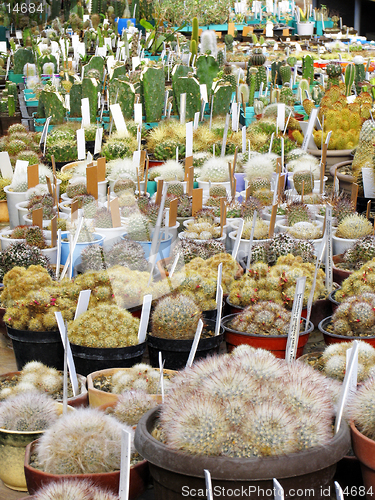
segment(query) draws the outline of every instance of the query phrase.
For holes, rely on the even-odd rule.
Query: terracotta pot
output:
[[[375,496],[375,442],[364,435],[357,429],[352,421],[350,425],[351,434],[353,450],[356,456],[360,461],[363,480],[366,492],[366,498],[369,500],[373,500]]]
[[[366,342],[375,347],[375,336],[366,337],[350,336],[337,335],[326,331],[331,321],[332,317],[331,315],[320,322],[318,326],[319,330],[322,332],[324,339],[325,343],[328,345],[336,343],[349,342],[356,340],[360,340]]]
[[[150,469],[154,484],[155,500],[181,500],[185,498],[192,499],[197,497],[192,490],[205,489],[204,468],[210,471],[214,490],[219,487],[238,492],[235,497],[241,499],[251,497],[255,499],[272,498],[273,478],[277,478],[283,487],[286,499],[298,498],[297,491],[300,487],[305,491],[311,488],[314,492],[310,497],[317,498],[323,498],[323,489],[330,486],[336,467],[336,463],[348,452],[350,445],[350,435],[348,426],[344,421],[339,431],[326,445],[313,448],[297,453],[276,457],[252,458],[233,458],[222,456],[191,456],[172,449],[151,436],[158,416],[158,409],[153,409],[143,416],[137,426],[135,434],[135,446],[138,452],[149,461]],[[224,494],[222,498],[231,498],[233,494],[229,496]],[[267,489],[272,490],[268,497],[266,492]],[[184,486],[189,491],[184,495]],[[294,496],[291,489],[295,490]],[[249,487],[251,492],[249,496]]]
[[[287,342],[287,335],[273,336],[253,335],[235,331],[227,326],[234,318],[237,314],[232,314],[221,319],[225,330],[225,338],[227,345],[228,352],[231,352],[237,345],[246,344],[256,348],[260,348],[265,349],[271,352],[278,358],[285,358],[285,354]],[[299,336],[296,357],[300,357],[307,342],[310,334],[314,328],[314,324],[310,321],[307,330],[303,331],[305,323],[305,319],[303,319],[303,323],[301,326],[301,331]]]
[[[335,266],[343,261],[343,254],[333,255],[333,281],[340,285],[341,285],[342,281],[349,277],[352,273],[353,271],[342,269]]]
[[[84,407],[88,406],[88,392],[86,387],[87,385],[86,377],[81,375],[77,374],[78,380],[81,387],[81,393],[76,396],[69,397],[67,401],[69,406],[76,407],[74,408],[80,407]],[[15,372],[9,372],[4,374],[0,374],[0,380],[4,378],[8,378],[21,374],[20,370]],[[57,402],[62,403],[62,400],[56,400]]]
[[[66,479],[87,480],[98,486],[108,490],[117,495],[119,490],[120,471],[89,474],[76,474],[66,475],[50,474],[34,468],[30,464],[30,459],[38,441],[34,441],[27,445],[26,449],[24,466],[27,485],[28,490],[30,494],[34,494],[44,485],[54,482],[60,482]],[[149,479],[148,461],[144,460],[130,468],[129,500],[135,499],[145,491],[148,485]]]
[[[340,172],[340,168],[345,167],[352,164],[352,156],[349,154],[350,158],[344,158],[338,159],[339,163],[328,164],[328,156],[329,150],[327,153],[327,165],[329,169],[331,175],[334,179],[335,172],[337,169],[337,177],[339,180],[339,190],[349,194],[351,194],[352,188],[352,184],[356,181],[354,176],[345,174]],[[342,150],[343,152],[348,150]]]
[[[90,373],[87,377],[88,392],[89,402],[90,407],[96,407],[100,406],[104,404],[115,403],[118,401],[120,394],[116,394],[100,390],[95,388],[93,383],[96,378],[101,375],[107,376],[112,375],[120,371],[125,372],[130,369],[126,368],[111,368]],[[166,373],[171,375],[177,373],[172,370],[162,370]],[[159,395],[155,394],[156,395],[150,395],[154,398],[159,402]]]

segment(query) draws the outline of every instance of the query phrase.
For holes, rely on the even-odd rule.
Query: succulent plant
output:
[[[119,497],[108,491],[102,489],[88,481],[74,480],[65,479],[65,480],[48,484],[39,489],[35,494],[35,500],[62,500],[60,499],[69,500],[118,500]]]
[[[295,256],[300,256],[304,262],[313,262],[314,258],[314,247],[311,242],[304,240],[297,239],[287,233],[279,233],[274,236],[265,248],[266,262],[270,264],[274,264],[280,256],[285,256],[292,253]]]
[[[103,207],[98,209],[97,208],[94,218],[94,226],[100,228],[112,228],[113,226],[111,214],[112,213],[106,209],[108,208]]]
[[[331,323],[334,334],[344,336],[353,336],[360,337],[375,336],[375,293],[366,292],[361,294],[346,298],[338,307],[333,314]]]
[[[159,420],[162,438],[166,445],[184,454],[195,456],[199,455],[241,457],[280,456],[324,444],[332,438],[333,396],[332,384],[323,376],[312,369],[299,363],[289,364],[282,360],[278,360],[270,353],[242,345],[229,354],[200,361],[176,376],[172,390],[161,409]],[[289,384],[283,383],[284,377],[288,378]],[[319,424],[314,424],[314,420],[319,420]]]
[[[257,218],[256,220],[254,234],[254,240],[263,240],[268,238],[269,230],[269,226],[263,219]],[[242,239],[250,239],[253,223],[251,219],[248,218],[244,220],[244,223],[242,235]]]
[[[286,208],[287,225],[292,227],[295,223],[304,221],[306,222],[311,221],[311,215],[306,204],[294,201],[288,204]]]
[[[136,189],[136,186],[134,181],[130,179],[118,179],[115,183],[113,189],[115,194],[116,193],[117,194],[129,191],[134,193]]]
[[[186,228],[186,230],[182,233],[184,238],[195,239],[207,240],[216,238],[220,237],[220,227],[213,222],[207,217],[203,216],[203,217],[196,216],[194,220],[190,221]]]
[[[39,226],[29,226],[25,232],[25,239],[27,244],[38,248],[41,249],[47,248],[47,244],[42,230]]]
[[[172,254],[172,259],[174,259],[179,252],[181,258],[185,264],[189,263],[193,259],[198,256],[204,260],[208,259],[212,256],[226,251],[223,242],[215,240],[207,240],[203,241],[187,239],[185,239],[178,242],[173,249]]]
[[[73,199],[75,196],[82,195],[87,195],[87,185],[81,182],[74,183],[76,182],[70,182],[66,189],[66,194],[68,197]]]
[[[168,296],[160,300],[156,306],[151,316],[151,332],[153,336],[161,338],[178,339],[192,339],[195,334],[199,320],[202,316],[201,310],[192,299],[181,294],[173,296]]]
[[[124,370],[120,370],[114,373],[111,378],[111,392],[115,394],[120,394],[131,391],[141,391],[147,394],[157,394],[160,380],[160,371],[153,368],[151,366],[144,363],[139,363],[128,369]],[[170,378],[164,374],[165,389],[167,392],[170,385]]]
[[[327,376],[343,381],[345,375],[347,362],[346,357],[347,350],[353,347],[353,342],[340,342],[328,346],[324,351],[321,358],[322,370]],[[357,381],[362,382],[375,374],[375,350],[368,342],[358,341],[358,362]]]
[[[137,425],[141,417],[151,409],[157,407],[157,401],[146,392],[143,390],[140,389],[136,390],[130,390],[120,395],[113,412],[113,416],[122,423],[132,426]],[[157,371],[157,373],[157,380],[161,377]]]
[[[144,215],[140,213],[133,213],[128,219],[126,223],[126,229],[128,237],[136,241],[150,241],[151,237],[151,231],[150,224],[148,218]]]
[[[373,227],[370,221],[365,217],[361,215],[357,214],[353,214],[347,216],[339,223],[336,231],[335,236],[339,238],[351,239],[355,239],[370,235],[373,233]]]
[[[375,293],[375,258],[366,263],[361,268],[354,272],[347,278],[343,281],[340,289],[335,292],[335,301],[341,302],[352,296],[361,294],[366,292]]]
[[[268,301],[260,301],[255,304],[247,306],[242,312],[237,314],[233,320],[229,323],[229,327],[237,331],[254,335],[268,335],[273,336],[288,335],[289,327],[291,317],[291,313],[279,304]]]
[[[39,249],[22,242],[17,242],[12,244],[0,253],[0,280],[4,280],[5,274],[17,266],[42,266],[49,273],[53,273],[50,264],[49,259],[43,255]]]
[[[141,245],[135,241],[125,238],[121,242],[115,243],[109,251],[105,255],[105,261],[107,266],[109,267],[117,265],[125,266],[132,270],[144,271],[148,270],[148,263],[144,256],[143,250]]]
[[[373,411],[375,403],[375,378],[371,377],[358,389],[354,396],[350,399],[348,407],[348,414],[351,420],[353,420],[358,430],[370,439],[375,440],[375,432],[374,411]]]
[[[203,165],[201,170],[200,179],[207,182],[209,181],[214,182],[225,182],[229,180],[228,160],[222,158],[209,158]]]
[[[359,269],[361,267],[367,262],[375,258],[375,235],[370,235],[365,237],[357,239],[352,247],[345,251],[343,256],[343,260],[355,269]]]
[[[108,472],[120,469],[121,453],[121,432],[124,427],[133,435],[132,427],[126,427],[113,418],[95,409],[83,408],[62,417],[42,435],[36,449],[37,459],[43,471],[54,474],[89,474],[103,472]]]
[[[302,188],[304,192],[304,194],[311,193],[312,193],[314,187],[314,183],[312,173],[311,171],[298,171],[293,174],[293,179],[294,187],[299,195],[303,194],[302,193]]]
[[[294,237],[300,239],[306,240],[310,240],[318,239],[322,237],[322,228],[314,221],[309,222],[299,222],[295,223],[292,227],[288,228],[288,233]]]
[[[55,403],[51,397],[36,391],[32,391],[20,394],[3,401],[0,406],[0,428],[8,430],[23,432],[42,431],[54,423],[57,418],[57,408]]]

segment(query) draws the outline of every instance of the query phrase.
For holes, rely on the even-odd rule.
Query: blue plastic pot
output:
[[[166,258],[170,256],[170,252],[172,240],[172,236],[173,235],[169,234],[168,238],[161,241],[159,246],[159,250],[155,262]],[[152,242],[142,241],[138,241],[138,242],[142,247],[143,248],[146,260],[148,260],[150,255],[151,248]],[[122,239],[125,239],[125,236],[121,236]]]
[[[93,235],[95,239],[91,242],[87,242],[77,243],[73,253],[73,275],[74,273],[74,268],[81,263],[81,254],[84,248],[91,245],[98,245],[103,246],[104,236],[94,233]],[[67,232],[62,232],[61,237],[62,238],[61,245],[61,265],[65,265],[69,255],[69,241],[63,241],[64,239],[67,240],[69,233]]]
[[[136,25],[136,19],[134,18],[117,18],[116,21],[118,24],[118,34],[121,35],[122,35],[122,31],[123,29],[127,29],[128,25],[128,21],[132,22],[135,27]]]

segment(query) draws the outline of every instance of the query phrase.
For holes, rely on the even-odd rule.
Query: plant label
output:
[[[232,122],[232,131],[237,131],[237,127],[238,121],[237,117],[239,109],[238,108],[238,103],[234,102],[233,101],[231,106]]]
[[[242,129],[242,153],[245,154],[246,152],[246,126],[243,126]]]
[[[285,104],[283,103],[278,103],[277,106],[277,126],[279,130],[284,130],[285,122]]]
[[[192,157],[193,153],[193,122],[191,121],[187,123],[186,124],[186,157]]]
[[[148,324],[149,322],[149,318],[151,307],[152,299],[152,295],[149,294],[144,296],[143,301],[142,311],[139,325],[138,336],[138,342],[141,343],[145,342],[146,338]]]
[[[358,377],[358,352],[354,355],[353,362],[354,366],[352,370],[351,375],[349,382],[349,394],[353,394],[355,393],[357,389]],[[353,350],[353,348],[349,348],[346,352],[346,371],[348,370],[349,364]],[[356,342],[358,341],[353,341]]]
[[[200,112],[199,111],[194,114],[194,127],[193,125],[194,130],[197,130],[199,125]]]
[[[97,166],[87,166],[86,169],[87,186],[87,190],[88,194],[91,194],[97,201],[98,197],[98,171]]]
[[[224,227],[226,224],[226,209],[227,205],[226,202],[226,198],[220,198],[220,227],[221,225],[220,237],[224,236],[223,235]]]
[[[196,352],[203,328],[203,322],[200,318],[198,324],[194,338],[191,349],[186,365],[186,367],[191,367],[194,361],[195,356]]]
[[[32,188],[38,185],[39,183],[39,164],[36,164],[32,165],[28,165],[27,169],[28,189]]]
[[[318,111],[318,108],[313,108],[310,115],[309,119],[305,136],[301,148],[306,151],[312,135],[316,120]]]
[[[344,379],[341,390],[336,415],[336,419],[334,429],[334,435],[339,431],[344,410],[347,400],[349,394],[349,390],[351,386],[353,373],[355,369],[358,362],[358,349],[359,345],[357,341],[354,340],[349,361],[347,364]]]
[[[169,277],[172,278],[178,262],[180,257],[180,253],[178,252],[176,255],[176,256],[172,265],[171,269],[169,273]]]
[[[192,166],[193,168],[193,156],[191,155],[187,155],[185,159],[184,172],[184,181],[188,181],[189,175],[189,171]]]
[[[158,179],[157,184],[157,190],[155,202],[156,205],[160,205],[161,203],[162,196],[164,184],[164,180],[162,179]]]
[[[228,113],[226,116],[225,128],[224,128],[222,145],[221,152],[221,157],[224,157],[225,155],[227,139],[227,137],[229,126],[229,122],[230,116]]]
[[[297,348],[300,331],[301,311],[302,313],[304,295],[306,283],[306,277],[301,277],[296,279],[296,289],[293,304],[290,323],[287,342],[285,358],[287,362],[293,362],[296,358]],[[306,328],[309,326],[306,324]]]
[[[32,211],[32,224],[41,228],[42,228],[43,224],[43,208],[39,208]]]
[[[80,292],[78,301],[75,313],[74,320],[75,320],[83,313],[87,311],[91,294],[91,290],[84,290]]]
[[[362,170],[363,186],[364,192],[364,196],[367,198],[374,198],[375,196],[375,182],[372,168],[367,168],[363,167]]]
[[[217,310],[216,317],[215,332],[215,336],[219,335],[220,331],[221,320],[222,312],[223,292],[223,289],[221,285],[219,288],[219,292],[217,296]]]
[[[121,221],[119,205],[119,201],[118,197],[117,197],[110,201],[110,208],[111,214],[112,224],[114,228],[121,227]]]
[[[269,238],[272,238],[274,234],[274,231],[277,214],[277,208],[278,208],[277,204],[273,204],[271,212],[271,217],[269,231]]]
[[[57,243],[57,215],[55,215],[51,220],[51,246],[52,248],[56,247]]]
[[[277,500],[284,500],[284,490],[283,488],[277,479],[273,478],[274,495],[274,499]]]
[[[79,386],[75,366],[71,350],[69,341],[67,338],[66,326],[62,317],[61,312],[55,312],[55,315],[59,330],[63,345],[67,355],[67,362],[69,370],[69,374],[73,390],[74,396],[78,395],[79,391]]]
[[[162,352],[159,351],[158,356],[159,365],[160,375],[159,383],[161,392],[162,403],[164,403],[164,382],[163,371],[164,363],[162,359]]]
[[[257,210],[254,210],[253,220],[252,223],[252,227],[249,241],[248,248],[247,268],[248,271],[249,269],[251,264],[252,252],[253,241],[255,228],[256,224],[257,214]]]
[[[142,125],[142,103],[135,103],[134,106],[134,119],[135,123]]]
[[[157,255],[160,242],[159,239],[161,229],[163,214],[167,192],[167,183],[164,184],[162,194],[157,220],[156,222],[152,240],[149,259],[148,260],[151,268],[149,280],[149,284],[150,284],[152,277]]]
[[[205,482],[207,495],[207,500],[213,500],[213,493],[211,475],[209,471],[210,470],[204,469],[205,478]]]
[[[221,286],[222,280],[222,271],[223,265],[221,262],[218,267],[217,281],[216,296],[216,304],[218,304],[219,296],[219,290]]]
[[[129,496],[130,474],[131,448],[132,435],[129,431],[124,428],[122,429],[121,450],[120,478],[119,485],[119,500],[128,500]]]
[[[323,258],[325,254],[326,245],[326,241],[323,237],[321,252],[319,257],[316,262],[314,276],[313,281],[308,300],[307,307],[306,324],[308,324],[311,316],[312,305],[314,297],[314,295],[316,284],[318,270],[320,269]]]
[[[45,147],[48,130],[49,124],[52,117],[51,115],[50,117],[46,118],[46,121],[44,125],[40,140],[39,145],[40,147],[43,143],[44,145],[44,156],[45,154]]]
[[[192,196],[192,216],[194,217],[196,213],[197,212],[201,210],[202,210],[203,202],[203,191],[202,187],[197,189],[193,189]],[[189,178],[190,180],[190,175]]]
[[[325,212],[326,218],[326,230],[325,228],[326,235],[325,235],[327,243],[326,262],[326,287],[329,293],[333,290],[333,261],[332,238],[332,206],[327,203]]]
[[[90,109],[89,98],[83,98],[85,99],[81,99],[81,103],[82,123],[82,127],[84,128],[89,126],[90,124]]]
[[[105,157],[101,157],[97,159],[97,176],[98,182],[102,182],[105,181],[106,171],[106,159]]]
[[[335,487],[336,497],[337,500],[344,500],[343,492],[341,487],[337,481],[334,482]]]
[[[169,227],[173,227],[176,225],[177,219],[177,215],[178,199],[175,199],[170,202],[169,215]]]
[[[116,129],[119,134],[123,134],[127,135],[128,133],[125,121],[122,113],[121,108],[119,103],[115,103],[117,104],[112,104],[110,105],[110,109],[113,119],[115,123]]]
[[[96,129],[95,142],[94,150],[94,154],[97,154],[101,152],[102,145],[103,129],[104,128],[100,127]]]
[[[269,149],[269,153],[273,152],[272,151],[272,148],[274,136],[274,134],[275,136],[274,131],[271,136]]]
[[[208,102],[207,85],[205,84],[200,84],[200,94],[201,100],[202,100],[206,103]]]
[[[232,252],[232,255],[233,259],[237,259],[238,252],[242,235],[243,230],[244,222],[243,218],[240,218],[239,221],[239,225],[234,245]]]
[[[185,123],[186,119],[186,93],[181,93],[180,96],[180,110],[179,108],[180,114],[180,123],[183,124]]]
[[[78,160],[85,160],[86,156],[85,141],[85,136],[84,129],[82,128],[76,131],[77,140]]]

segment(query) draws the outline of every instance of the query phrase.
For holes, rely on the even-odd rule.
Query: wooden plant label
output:
[[[203,328],[203,322],[200,318],[198,324],[194,338],[190,353],[186,364],[186,367],[191,367],[193,363],[198,345],[201,335]]]
[[[327,245],[326,260],[326,279],[325,283],[328,291],[331,292],[333,288],[333,261],[332,238],[332,206],[327,203],[325,216],[326,225],[325,229]]]
[[[198,211],[202,210],[203,202],[203,190],[204,189],[200,188],[198,189],[194,189],[192,193],[192,216],[194,217],[195,215]]]
[[[352,186],[351,197],[351,201],[354,207],[356,207],[357,203],[358,191],[358,185],[357,183],[353,183]]]
[[[118,197],[117,197],[110,201],[110,208],[111,214],[112,224],[114,228],[121,227],[121,219],[120,214]]]
[[[53,193],[51,181],[49,177],[47,176],[46,175],[46,180],[48,191],[51,196],[53,196]]]
[[[229,22],[231,23],[228,23],[228,34],[232,35],[234,38],[235,32],[235,24],[233,22]]]
[[[188,194],[189,196],[193,196],[194,184],[194,168],[192,165],[190,168],[189,166],[188,179]]]
[[[192,166],[193,168],[193,156],[187,156],[185,159],[185,166],[184,181],[188,181],[189,175],[189,170]]]
[[[73,223],[73,221],[78,219],[78,200],[76,200],[71,203],[71,220]]]
[[[39,167],[38,163],[33,165],[29,165],[27,168],[28,185],[28,189],[32,188],[39,184]]]
[[[237,184],[237,180],[236,177],[233,177],[232,182],[231,196],[234,201],[235,198]]]
[[[163,179],[159,179],[157,183],[157,190],[155,203],[156,205],[160,205],[163,191],[164,181]]]
[[[300,332],[300,328],[301,314],[303,306],[303,301],[306,283],[306,277],[301,277],[296,279],[296,289],[293,304],[289,329],[285,358],[287,362],[291,362],[295,360],[296,356],[299,336]]]
[[[178,200],[177,198],[171,201],[170,200],[169,215],[169,227],[173,227],[176,225],[177,219],[177,212],[178,204]]]
[[[322,195],[323,194],[324,186],[325,167],[325,163],[323,163],[323,161],[322,161],[320,165],[320,195]]]
[[[33,210],[32,215],[32,221],[34,226],[39,226],[41,229],[43,225],[43,208],[40,208],[38,209]]]
[[[145,168],[146,156],[146,152],[147,151],[143,150],[140,152],[139,169],[139,174],[140,180],[144,181],[145,179]]]
[[[370,215],[371,204],[371,200],[370,199],[367,203],[366,216],[367,219],[369,219]]]
[[[138,336],[138,342],[141,343],[145,342],[146,339],[147,329],[151,307],[152,297],[153,296],[149,294],[144,296],[143,301],[142,311],[139,325]]]
[[[51,246],[52,248],[56,247],[57,243],[57,216],[55,215],[51,220]]]
[[[251,195],[251,187],[248,186],[246,189],[245,196],[246,201]]]
[[[227,207],[226,198],[220,198],[220,223],[221,227],[220,236],[224,236],[223,235],[224,226],[226,225],[226,209]]]
[[[275,203],[272,207],[271,213],[271,217],[269,229],[269,238],[272,238],[274,234],[275,223],[276,221],[277,211],[278,205],[276,204]]]
[[[97,159],[97,181],[100,182],[101,182],[105,181],[106,177],[106,159],[105,157],[101,157]]]
[[[92,195],[97,201],[98,197],[98,171],[97,166],[86,167],[87,186],[87,190],[88,194]]]

